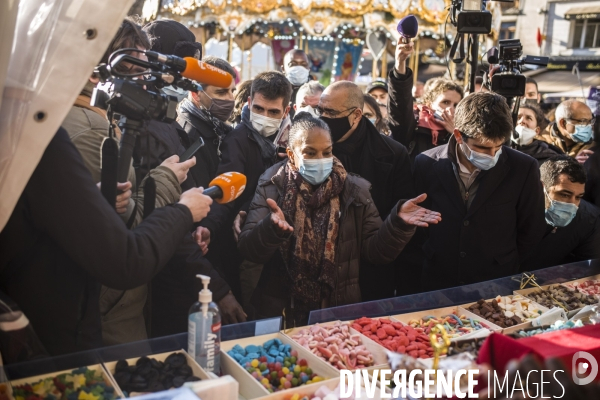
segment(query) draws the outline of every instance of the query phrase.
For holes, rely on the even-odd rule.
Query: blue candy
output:
[[[284,357],[280,356],[278,356],[275,358],[276,362],[278,362],[283,363],[284,361]]]
[[[279,355],[279,351],[277,349],[273,348],[271,348],[269,352],[269,356],[270,355],[273,357],[275,357]]]
[[[275,340],[276,339],[271,339],[264,343],[263,347],[266,348],[270,348],[273,344]]]
[[[270,371],[268,368],[266,369],[265,370],[261,372],[262,376],[267,376],[270,372]]]
[[[303,383],[306,383],[309,379],[308,375],[304,375],[303,377],[302,375],[302,379],[301,377]]]
[[[255,352],[252,352],[247,354],[247,358],[254,359],[259,358],[259,354]]]
[[[245,357],[243,358],[242,359],[238,361],[242,366],[246,365],[246,363],[250,363],[252,360],[251,358]]]
[[[273,363],[275,362],[275,358],[271,357],[272,356],[267,356],[267,362],[269,363]]]
[[[247,345],[245,351],[248,353],[256,353],[260,352],[259,346],[253,345]]]
[[[246,351],[238,344],[233,347],[231,351],[238,353],[242,355],[246,355]]]

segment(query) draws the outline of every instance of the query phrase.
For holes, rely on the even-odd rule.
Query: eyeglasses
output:
[[[316,111],[317,116],[321,117],[322,116],[333,118],[337,117],[344,112],[352,110],[353,111],[359,107],[352,107],[344,110],[340,110],[340,111],[328,109],[324,109],[320,107],[316,107],[315,111]]]
[[[586,119],[573,119],[569,118],[566,120],[573,125],[581,125],[583,126],[594,125],[596,121],[596,119],[595,117],[590,120]]]

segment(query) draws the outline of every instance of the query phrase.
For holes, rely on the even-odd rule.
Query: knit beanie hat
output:
[[[193,57],[198,59],[202,59],[202,48],[201,44],[197,42],[194,34],[186,27],[177,21],[166,19],[156,20],[145,25],[143,29],[151,38],[152,42],[152,46],[151,50],[167,55],[174,55],[180,57]]]

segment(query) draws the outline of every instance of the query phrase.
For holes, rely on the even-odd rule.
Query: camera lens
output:
[[[517,87],[517,80],[515,79],[506,79],[506,76],[502,81],[502,88],[505,89],[513,89]]]
[[[480,26],[482,23],[482,18],[478,15],[470,15],[468,19],[468,25],[472,27]]]

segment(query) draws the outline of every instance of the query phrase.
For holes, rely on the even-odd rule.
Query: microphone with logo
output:
[[[238,198],[243,192],[246,186],[247,179],[245,175],[237,172],[228,172],[220,175],[215,178],[209,183],[209,187],[203,191],[203,194],[208,196],[220,204],[228,203]]]
[[[401,19],[397,26],[397,30],[401,37],[403,43],[408,44],[411,39],[417,36],[419,26],[417,18],[411,14]]]
[[[160,53],[152,51],[146,51],[145,54],[151,60],[156,60],[178,72],[183,77],[197,82],[197,83],[226,88],[232,84],[233,78],[229,73],[192,57],[181,58],[173,55],[164,55]]]

